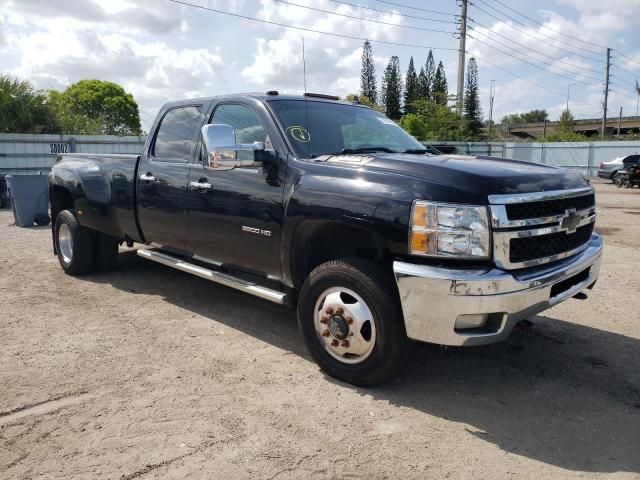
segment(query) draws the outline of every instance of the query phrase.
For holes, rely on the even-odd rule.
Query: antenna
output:
[[[303,70],[304,91],[305,113],[305,128],[309,133],[310,128],[308,118],[308,105],[307,96],[306,73],[306,64],[305,51],[304,36],[302,36],[302,48]],[[307,151],[307,156],[310,157],[310,133],[309,138],[306,143]]]
[[[305,94],[307,93],[306,78],[306,68],[305,49],[304,36],[302,36],[302,44],[303,74],[304,90]]]

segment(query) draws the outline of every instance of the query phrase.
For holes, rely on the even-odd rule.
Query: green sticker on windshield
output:
[[[310,142],[310,135],[308,131],[304,127],[300,126],[291,126],[287,128],[287,133],[295,140],[299,142],[306,143]]]

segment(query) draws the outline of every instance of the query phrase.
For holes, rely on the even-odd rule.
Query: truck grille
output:
[[[498,267],[508,269],[515,269],[539,265],[559,260],[578,253],[587,247],[593,233],[595,218],[595,196],[592,188],[586,187],[573,190],[545,192],[517,195],[493,195],[489,196],[493,230],[493,249],[495,262]]]
[[[557,255],[566,252],[574,250],[587,243],[591,237],[594,224],[590,223],[577,229],[575,233],[568,234],[563,231],[549,234],[530,237],[518,238],[511,239],[509,258],[511,263],[518,263]]]
[[[507,217],[511,220],[516,220],[545,217],[564,214],[567,210],[574,209],[577,211],[588,209],[595,205],[595,194],[584,196],[560,199],[536,202],[519,203],[506,205]]]

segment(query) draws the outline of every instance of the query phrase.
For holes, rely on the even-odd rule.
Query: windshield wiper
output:
[[[398,153],[397,151],[384,147],[360,147],[358,148],[347,148],[342,150],[338,153],[335,153],[331,155],[347,154],[370,153],[377,152],[394,153]]]
[[[411,154],[422,154],[429,153],[429,150],[427,149],[407,149],[402,153]]]

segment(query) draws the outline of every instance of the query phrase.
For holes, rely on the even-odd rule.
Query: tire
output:
[[[94,242],[95,249],[94,256],[94,266],[97,271],[107,271],[115,269],[117,267],[117,263],[119,247],[119,241],[112,237],[96,232]]]
[[[410,343],[407,337],[397,289],[391,275],[379,266],[369,261],[357,258],[350,258],[326,262],[312,270],[300,290],[298,306],[298,324],[308,351],[323,371],[333,377],[357,386],[374,386],[387,380],[403,366],[409,353]]]
[[[615,185],[616,182],[616,178],[618,174],[618,171],[616,170],[611,174],[610,179]]]
[[[60,264],[65,272],[70,275],[79,275],[91,272],[94,268],[94,236],[90,231],[79,224],[71,210],[64,210],[59,213],[56,219],[55,230],[55,236],[56,250]]]

